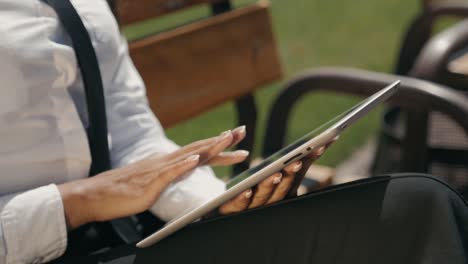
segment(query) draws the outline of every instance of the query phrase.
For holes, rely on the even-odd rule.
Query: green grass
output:
[[[406,27],[418,11],[419,1],[411,0],[292,0],[271,0],[274,27],[285,72],[285,81],[301,71],[322,66],[334,65],[354,67],[391,73],[403,34]],[[288,131],[288,142],[296,139],[353,104],[358,99],[324,93],[306,96],[296,107]],[[171,128],[166,133],[179,144],[185,144],[195,140],[212,136],[236,125],[236,117],[232,102],[194,119]],[[378,131],[380,111],[375,111],[345,133],[339,143],[335,144],[318,163],[334,166],[347,157],[356,148]],[[169,16],[125,29],[128,39],[136,38],[152,32],[169,29],[180,23],[202,18],[209,14],[209,8],[203,7],[180,12],[175,16]],[[279,82],[260,89],[256,94],[260,112],[259,128],[255,155],[261,149],[262,137],[264,133],[266,116],[273,100],[284,82]],[[217,169],[218,176],[227,174],[227,169]],[[236,5],[244,5],[252,1],[235,1]]]

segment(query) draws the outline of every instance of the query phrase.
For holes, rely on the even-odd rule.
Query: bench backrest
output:
[[[263,85],[281,78],[282,71],[273,34],[268,1],[261,1],[252,5],[220,13],[208,18],[180,26],[130,43],[130,53],[147,86],[147,93],[152,110],[156,113],[162,124],[167,127],[195,116],[227,101],[234,100],[252,92]],[[119,0],[118,17],[123,26],[160,16],[196,5],[207,4],[217,5],[224,4],[230,6],[228,1],[210,0]]]

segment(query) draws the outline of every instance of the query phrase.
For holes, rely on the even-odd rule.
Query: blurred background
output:
[[[273,25],[285,74],[282,82],[278,82],[258,90],[255,95],[259,108],[259,127],[254,156],[260,150],[266,122],[265,118],[275,96],[285,81],[302,71],[320,66],[341,65],[383,72],[392,72],[405,29],[421,7],[421,0],[292,0],[271,0]],[[355,103],[359,99],[335,94],[320,93],[305,97],[294,110],[293,118],[289,126],[287,138],[289,142],[298,138]],[[179,144],[185,144],[196,140],[212,136],[236,126],[236,116],[233,103],[228,103],[196,118],[168,129],[168,136]],[[318,163],[329,166],[335,166],[348,157],[358,147],[378,133],[381,110],[374,112],[345,133],[338,144],[331,148]],[[139,24],[124,28],[125,35],[131,40],[156,32],[166,30],[177,25],[209,16],[210,10],[206,5]],[[238,6],[247,5],[255,1],[235,0],[234,5]],[[222,176],[228,174],[228,168],[217,168],[217,175]]]

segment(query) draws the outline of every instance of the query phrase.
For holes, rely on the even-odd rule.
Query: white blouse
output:
[[[49,261],[63,254],[67,243],[67,235],[62,200],[55,184],[62,183],[87,177],[91,162],[85,130],[87,119],[83,84],[69,37],[60,24],[54,11],[46,4],[38,0],[0,0],[0,263],[40,263]],[[168,153],[179,147],[166,138],[160,124],[148,107],[144,85],[129,56],[126,42],[121,35],[116,22],[104,0],[72,0],[91,36],[100,65],[105,92],[112,163],[114,167],[123,166],[157,152]],[[183,180],[169,187],[151,210],[164,220],[170,220],[185,211],[201,204],[224,191],[224,183],[218,180],[210,169],[206,167],[196,170]]]

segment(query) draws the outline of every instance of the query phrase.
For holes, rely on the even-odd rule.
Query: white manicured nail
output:
[[[243,126],[237,127],[237,128],[232,131],[238,133],[242,134],[245,134],[246,132],[246,127],[245,125]]]
[[[251,198],[253,194],[252,190],[248,190],[245,194],[245,198],[250,199]]]
[[[188,162],[192,162],[197,161],[200,159],[200,155],[193,155],[189,157],[185,160]]]
[[[273,183],[275,185],[279,184],[281,182],[282,178],[282,174],[280,172],[280,175],[274,178]]]
[[[250,152],[245,150],[238,150],[234,152],[235,155],[244,156],[249,156],[250,154]]]
[[[321,147],[317,152],[317,154],[315,155],[319,156],[323,155],[325,151],[325,147]]]
[[[225,139],[226,138],[232,134],[232,131],[230,130],[226,130],[228,131],[223,132],[220,136],[221,139]]]
[[[302,167],[302,162],[299,163],[293,167],[293,172],[295,172],[295,173],[299,171]]]

